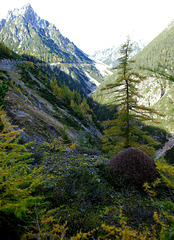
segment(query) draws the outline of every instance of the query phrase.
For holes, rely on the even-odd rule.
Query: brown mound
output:
[[[141,150],[136,148],[129,148],[124,150],[117,155],[112,159],[108,163],[111,168],[119,174],[123,174],[125,176],[129,176],[127,177],[134,176],[139,182],[143,183],[148,181],[148,182],[152,181],[158,177],[158,172],[156,168],[156,166],[153,160],[145,153]]]

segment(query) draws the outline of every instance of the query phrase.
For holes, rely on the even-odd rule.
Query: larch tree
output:
[[[109,120],[104,122],[105,127],[106,127],[103,138],[103,149],[113,155],[126,148],[133,147],[137,147],[146,152],[150,154],[154,153],[154,148],[152,147],[156,141],[146,133],[148,132],[142,131],[140,122],[149,120],[154,122],[156,117],[158,113],[154,109],[140,105],[139,105],[137,100],[142,97],[138,92],[137,86],[145,77],[134,71],[133,68],[134,61],[130,59],[130,57],[132,50],[132,45],[128,39],[127,42],[121,47],[120,51],[121,57],[117,60],[119,60],[119,65],[114,69],[117,70],[116,78],[114,83],[108,84],[101,90],[105,93],[109,92],[113,94],[114,103],[109,108],[116,108],[117,112],[114,116],[114,120]]]
[[[42,168],[35,167],[31,167],[31,153],[26,149],[29,145],[28,143],[24,144],[19,144],[19,135],[22,130],[15,130],[15,126],[11,125],[4,111],[0,109],[0,121],[3,127],[0,132],[0,212],[7,214],[12,213],[20,219],[26,212],[30,212],[28,210],[43,198],[40,196],[34,196],[33,192],[34,193],[37,187],[41,186],[43,183],[43,178],[41,174]]]

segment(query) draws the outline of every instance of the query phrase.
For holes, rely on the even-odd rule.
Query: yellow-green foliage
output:
[[[154,197],[158,194],[151,188],[153,187],[159,186],[158,185],[161,181],[158,177],[152,185],[152,187],[148,184],[150,183],[147,183],[147,182],[143,184],[144,189],[148,194],[150,197]]]
[[[62,87],[58,86],[56,79],[51,79],[50,86],[52,90],[54,95],[58,100],[67,105],[71,108],[71,110],[78,118],[81,117],[81,118],[86,117],[90,120],[93,114],[93,113],[88,104],[86,98],[83,98],[82,100],[81,94],[74,90],[72,91],[66,86]]]
[[[43,144],[43,148],[46,149],[51,152],[65,152],[67,150],[68,146],[68,145],[65,144],[63,138],[61,137],[57,137],[59,138],[54,138],[54,140],[50,143],[46,142]]]
[[[60,220],[56,213],[57,209],[51,210],[46,210],[46,203],[42,203],[44,198],[40,192],[38,195],[36,189],[46,182],[44,179],[47,178],[47,182],[51,179],[48,175],[42,176],[43,168],[32,167],[29,163],[32,163],[31,154],[26,148],[31,144],[19,144],[19,135],[22,130],[15,130],[15,126],[11,125],[8,118],[6,117],[5,112],[1,110],[0,113],[0,121],[3,127],[0,133],[0,212],[8,215],[12,213],[19,218],[23,218],[24,216],[29,216],[29,221],[24,228],[25,228],[25,233],[23,234],[21,239],[64,239],[65,233],[67,229],[66,226],[66,221],[64,224],[60,224]],[[63,151],[65,147],[62,142],[63,140],[60,138],[55,140],[50,144],[46,144],[50,150],[59,151]]]
[[[31,155],[27,149],[28,144],[19,144],[19,140],[18,137],[21,131],[22,130],[15,130],[15,127],[10,124],[9,120],[6,116],[4,111],[0,110],[0,121],[3,127],[0,133],[0,211],[7,213],[14,213],[17,217],[21,217],[23,213],[27,212],[27,211],[36,201],[42,197],[36,197],[32,195],[35,190],[42,182],[41,169],[31,168],[27,162],[31,162]]]
[[[119,214],[120,222],[119,220],[120,225],[119,227],[115,226],[110,226],[103,223],[99,229],[99,227],[90,231],[86,233],[82,233],[81,231],[75,236],[70,239],[73,240],[92,239],[107,239],[134,240],[134,239],[139,240],[158,240],[155,228],[155,226],[152,226],[152,229],[148,231],[144,230],[145,231],[140,232],[135,229],[133,229],[127,225],[122,212],[122,209],[120,209],[120,216]],[[163,226],[164,227],[165,227],[163,223],[160,219],[158,214],[155,211],[154,216],[155,222]],[[97,238],[94,238],[94,236],[97,236]]]
[[[164,160],[158,160],[156,164],[157,164],[157,166],[161,173],[161,175],[163,179],[167,186],[173,190],[174,193],[174,166],[172,165],[167,164]]]
[[[156,204],[161,208],[161,213],[159,214],[156,212],[154,212],[154,219],[160,226],[161,224],[160,239],[166,239],[165,232],[166,231],[167,231],[171,228],[161,220],[162,216],[170,222],[170,227],[174,226],[174,216],[172,215],[172,209],[174,209],[174,203],[168,200],[167,200],[164,202],[158,202],[156,198],[157,194],[158,193],[154,190],[160,183],[161,185],[161,181],[158,177],[155,182],[152,184],[144,183],[143,188],[144,186],[144,189],[148,194],[152,201]],[[168,165],[164,160],[158,160],[157,162],[157,166],[160,172],[160,174],[164,182],[165,182],[169,189],[174,190],[174,168],[172,165]],[[153,231],[156,236],[156,231],[154,227],[153,230]],[[164,206],[168,206],[168,207],[167,211]],[[169,213],[168,209],[170,209],[171,210]],[[162,205],[162,209],[161,207]]]
[[[174,209],[174,203],[170,201],[165,201],[161,203],[157,198],[158,194],[157,189],[160,185],[162,180],[158,177],[152,184],[144,183],[144,189],[148,194],[154,205],[158,206],[158,212],[154,211],[153,217],[154,223],[150,226],[145,229],[138,229],[128,226],[127,219],[123,214],[122,209],[120,209],[119,222],[120,226],[112,225],[108,225],[104,223],[99,227],[85,233],[81,231],[71,238],[72,240],[91,239],[120,239],[128,240],[139,239],[147,240],[152,239],[150,240],[155,240],[160,239],[158,240],[172,239],[173,234],[172,227],[174,222],[174,218],[172,214],[172,209]],[[174,174],[173,167],[172,165],[168,165],[163,161],[157,161],[157,165],[161,175],[167,186],[171,189],[173,189],[173,182],[172,182]],[[166,205],[171,206],[165,209]],[[167,211],[171,208],[171,212]]]
[[[38,169],[28,164],[32,162],[31,155],[27,149],[28,144],[19,144],[18,136],[22,130],[16,130],[10,123],[4,112],[0,110],[0,120],[2,127],[0,131],[0,211],[8,215],[12,213],[21,218],[25,212],[27,214],[26,221],[21,240],[32,239],[41,239],[45,240],[52,239],[70,239],[74,240],[83,239],[145,239],[143,240],[171,239],[172,229],[172,223],[174,222],[173,211],[169,212],[168,209],[174,209],[174,205],[171,200],[170,196],[166,199],[158,199],[158,193],[160,185],[165,183],[165,192],[167,186],[173,190],[174,169],[172,165],[168,165],[163,161],[158,161],[157,166],[163,179],[158,179],[153,183],[149,184],[145,183],[144,187],[149,196],[146,200],[143,195],[143,200],[133,193],[130,201],[129,195],[124,200],[122,194],[116,190],[106,192],[110,185],[103,183],[103,178],[95,167],[94,159],[85,157],[73,156],[68,155],[75,146],[75,142],[71,147],[64,143],[63,138],[54,139],[53,142],[44,144],[43,148],[44,152],[42,162],[45,169]],[[130,226],[131,217],[126,210],[124,205],[130,202],[134,201],[134,196],[136,196],[135,202],[139,203],[146,208],[146,203],[148,207],[151,200],[153,206],[150,225],[145,225],[138,221],[139,227],[132,224]],[[37,204],[42,198],[42,193],[51,203]],[[35,191],[42,182],[47,178],[47,183],[37,191],[38,196]],[[80,213],[79,208],[83,206],[84,211]],[[89,215],[90,208],[94,211]],[[96,197],[94,203],[90,201]],[[86,204],[81,206],[81,201]],[[119,210],[119,205],[123,208]],[[113,215],[111,219],[109,213]],[[93,204],[92,207],[87,203]],[[101,214],[104,208],[105,212]],[[99,194],[101,198],[97,198]],[[145,202],[137,202],[141,200]],[[48,176],[48,171],[51,176]],[[114,209],[111,205],[114,204]],[[93,222],[93,215],[95,224]]]
[[[66,232],[68,228],[66,227],[67,223],[66,221],[64,224],[60,224],[60,217],[57,221],[55,217],[57,209],[47,211],[47,212],[44,210],[43,209],[41,213],[38,213],[37,209],[35,207],[35,219],[32,223],[31,231],[28,227],[27,229],[27,233],[22,235],[22,240],[31,239],[42,239],[44,240],[49,239],[56,240],[60,239],[61,240],[66,239],[65,236]]]

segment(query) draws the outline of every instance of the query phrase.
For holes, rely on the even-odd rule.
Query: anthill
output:
[[[109,161],[108,165],[119,175],[121,175],[131,180],[132,176],[134,180],[136,179],[139,183],[150,182],[156,179],[159,175],[154,162],[148,155],[141,150],[137,148],[129,148],[122,151],[112,159]]]

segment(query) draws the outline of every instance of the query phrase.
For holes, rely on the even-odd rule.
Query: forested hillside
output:
[[[101,137],[99,130],[101,126],[89,106],[86,99],[74,89],[70,90],[65,81],[67,76],[61,79],[48,65],[21,60],[16,60],[17,56],[2,44],[1,47],[3,55],[0,64],[1,71],[0,80],[1,102],[2,108],[6,109],[6,113],[1,108],[0,113],[0,185],[1,192],[0,217],[0,230],[2,239],[82,239],[101,238],[108,239],[112,238],[125,239],[172,239],[173,235],[173,178],[173,160],[168,164],[160,158],[155,164],[145,153],[135,151],[138,157],[135,162],[136,155],[131,154],[131,168],[125,168],[126,160],[124,151],[118,155],[118,161],[122,157],[119,170],[112,169],[107,163],[114,164],[102,153],[99,137]],[[130,170],[134,164],[136,170],[132,172]],[[147,173],[143,170],[146,162]],[[136,161],[140,161],[143,161],[136,166]],[[4,59],[4,55],[11,58]],[[11,120],[6,117],[7,113]],[[31,140],[35,142],[26,143]]]
[[[5,45],[4,43],[0,42],[0,59],[5,59],[3,58],[11,59],[22,60],[23,58],[17,54]]]
[[[137,66],[146,67],[156,68],[159,64],[163,65],[165,67],[173,67],[174,63],[173,55],[174,47],[174,22],[172,21],[164,30],[141,51],[134,57]]]

